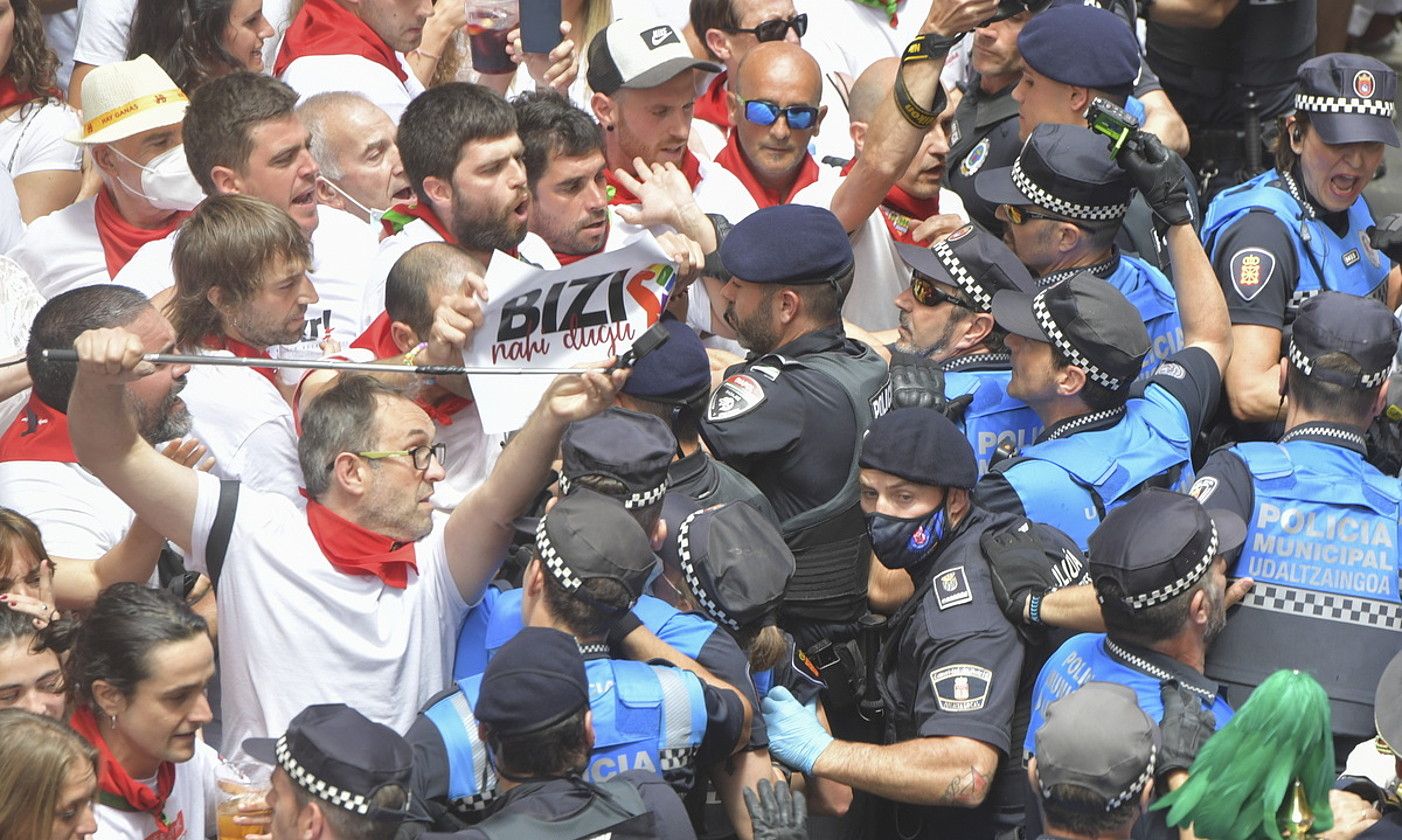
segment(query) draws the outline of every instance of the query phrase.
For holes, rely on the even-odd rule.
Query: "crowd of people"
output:
[[[1402,214],[1375,217],[1364,194],[1398,140],[1396,71],[1338,44],[1335,0],[559,0],[76,0],[0,0],[0,839],[17,840],[620,838],[1335,838],[1402,837],[1402,414],[1390,389],[1402,334]],[[502,390],[458,373],[484,333],[595,327],[625,310],[623,283],[605,283],[632,254],[662,254],[656,301],[627,288],[659,343],[647,353],[603,353],[538,389]],[[586,288],[567,306],[559,284],[532,289],[505,311],[500,290],[529,269]]]

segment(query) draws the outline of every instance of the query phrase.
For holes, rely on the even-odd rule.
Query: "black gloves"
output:
[[[1392,214],[1383,218],[1374,226],[1369,227],[1366,232],[1372,247],[1385,253],[1389,259],[1395,263],[1402,262],[1402,214]]]
[[[892,408],[920,407],[937,409],[956,424],[962,422],[964,412],[972,401],[972,395],[965,395],[951,401],[946,399],[944,373],[939,364],[925,357],[897,351],[893,353],[889,367],[893,393]]]
[[[1065,546],[1043,538],[1035,524],[1023,518],[1018,523],[1002,529],[985,531],[980,538],[980,548],[988,563],[993,591],[999,607],[1026,642],[1039,641],[1040,632],[1029,626],[1029,617],[1023,614],[1030,597],[1043,595],[1059,588],[1086,582],[1084,560]]]
[[[1168,149],[1152,134],[1139,132],[1138,142],[1127,144],[1118,155],[1117,162],[1129,176],[1159,220],[1170,226],[1191,223],[1193,217],[1185,165],[1179,156]]]
[[[1161,682],[1161,696],[1164,708],[1164,714],[1160,726],[1162,737],[1161,757],[1155,772],[1160,777],[1172,771],[1189,769],[1202,745],[1216,732],[1216,722],[1214,714],[1203,705],[1202,700],[1198,695],[1174,681]]]
[[[768,779],[760,779],[754,791],[747,788],[743,790],[744,801],[751,817],[755,840],[808,840],[805,799],[802,792],[791,792],[787,783],[782,781],[772,785]]]

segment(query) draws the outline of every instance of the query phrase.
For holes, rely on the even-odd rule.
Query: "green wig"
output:
[[[1174,827],[1191,824],[1196,836],[1213,840],[1257,840],[1282,837],[1276,819],[1290,798],[1295,781],[1299,780],[1314,818],[1312,832],[1324,832],[1333,826],[1328,794],[1334,780],[1334,757],[1328,699],[1322,687],[1308,674],[1283,669],[1270,676],[1250,696],[1230,722],[1207,741],[1198,754],[1183,785],[1155,802],[1152,809],[1168,809],[1167,822]]]

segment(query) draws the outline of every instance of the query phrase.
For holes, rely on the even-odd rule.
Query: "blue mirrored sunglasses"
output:
[[[818,108],[811,106],[794,105],[782,108],[772,101],[753,99],[743,101],[746,121],[762,126],[772,126],[782,114],[791,130],[809,130],[817,124]]]

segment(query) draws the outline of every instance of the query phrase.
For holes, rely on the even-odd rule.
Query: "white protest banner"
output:
[[[541,269],[496,252],[485,277],[489,299],[484,309],[484,322],[462,354],[465,366],[558,367],[603,360],[626,351],[660,316],[674,285],[675,267],[650,233],[644,231],[626,241],[621,247],[557,269]],[[478,375],[468,377],[486,434],[506,433],[521,428],[547,388],[552,375],[525,375],[515,376]]]

